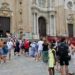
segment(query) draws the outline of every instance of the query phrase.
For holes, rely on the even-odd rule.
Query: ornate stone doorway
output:
[[[5,37],[6,36],[6,32],[10,32],[10,17],[1,17],[0,15],[0,37],[3,37],[1,36]]]
[[[9,28],[13,28],[9,26],[11,26],[10,23],[11,25],[12,12],[10,9],[10,8],[9,4],[5,1],[1,4],[0,13],[0,37],[5,37],[6,36],[6,32],[10,33],[11,29]]]
[[[39,16],[38,21],[39,32],[39,36],[46,36],[46,19],[44,17],[40,17]]]

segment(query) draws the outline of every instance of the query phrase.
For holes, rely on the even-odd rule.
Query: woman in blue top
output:
[[[6,61],[7,54],[8,52],[8,48],[6,43],[5,41],[2,49],[3,49],[3,60],[5,64]]]

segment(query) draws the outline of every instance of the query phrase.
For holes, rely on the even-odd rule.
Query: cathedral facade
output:
[[[6,32],[16,33],[21,32],[29,34],[31,34],[35,37],[33,38],[39,38],[39,36],[47,36],[45,35],[54,36],[67,36],[74,37],[75,35],[75,0],[0,0],[0,34],[4,34]]]

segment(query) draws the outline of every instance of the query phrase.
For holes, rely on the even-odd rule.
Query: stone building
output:
[[[75,36],[75,0],[0,0],[0,34],[5,34],[5,32],[9,32],[14,33],[22,32],[24,33],[31,34],[35,37],[33,38],[38,38],[40,36],[50,35],[51,36]]]

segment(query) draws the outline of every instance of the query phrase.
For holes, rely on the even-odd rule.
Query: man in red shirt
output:
[[[30,44],[29,40],[26,39],[24,43],[25,53],[28,53],[29,51],[29,45],[30,47],[29,42]]]

